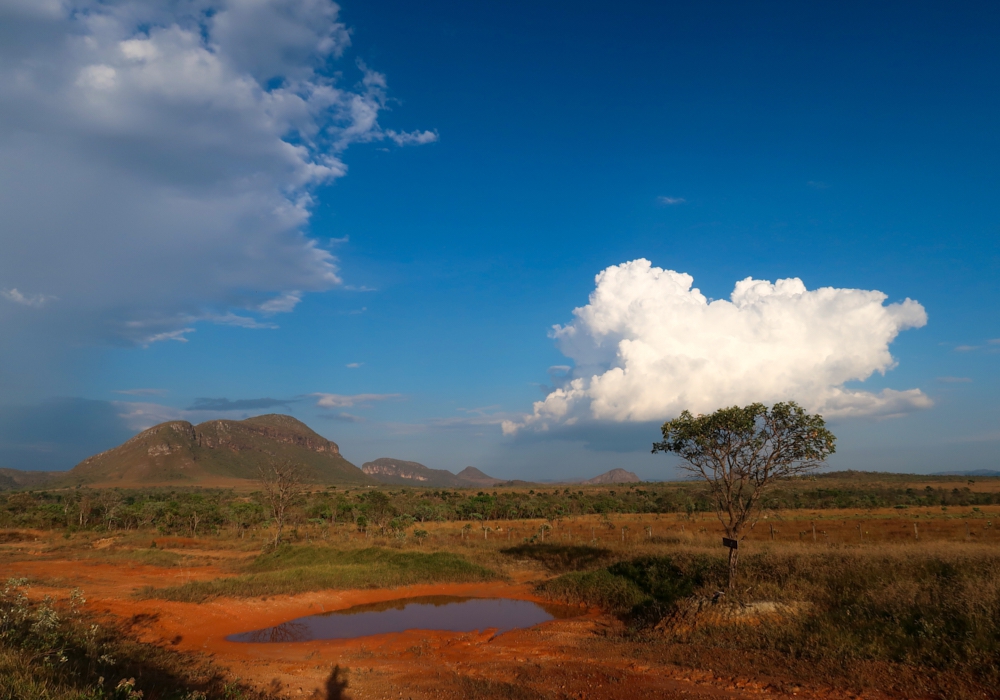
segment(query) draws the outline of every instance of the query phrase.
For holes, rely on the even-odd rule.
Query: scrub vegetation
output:
[[[19,492],[0,495],[0,562],[4,568],[66,561],[138,571],[152,587],[121,589],[129,605],[244,605],[245,600],[327,589],[358,590],[422,584],[527,582],[539,597],[588,607],[602,622],[586,653],[631,659],[642,667],[688,669],[720,683],[739,677],[790,690],[799,685],[833,688],[839,694],[878,691],[893,697],[990,698],[1000,682],[1000,517],[1000,479],[838,474],[781,481],[770,494],[760,520],[741,545],[740,570],[730,590],[722,528],[701,485],[688,483],[593,486],[533,486],[479,490],[325,488],[302,493],[288,510],[282,544],[274,548],[274,527],[258,494],[202,490]],[[53,604],[36,595],[19,603],[21,623],[3,628],[1,676],[19,690],[0,698],[128,698],[117,685],[134,677],[145,698],[157,697],[145,680],[169,672],[177,688],[223,698],[224,676],[180,659],[170,646],[145,646],[107,621],[93,621],[79,610],[71,614],[69,598]],[[525,679],[455,676],[453,692],[482,698],[551,696],[542,674]],[[50,609],[58,612],[61,637],[40,647],[32,631]],[[110,651],[94,656],[81,637],[96,622]],[[68,591],[72,583],[63,567],[35,585]],[[68,661],[53,664],[54,650],[69,648]],[[591,663],[595,684],[611,678]],[[105,654],[117,661],[112,669],[97,662]],[[351,682],[369,682],[359,671]]]
[[[994,547],[949,547],[937,543],[915,552],[880,545],[865,549],[806,552],[797,547],[770,547],[745,557],[737,588],[724,594],[718,588],[726,579],[726,561],[720,554],[682,551],[666,556],[643,556],[591,571],[567,573],[540,584],[539,590],[553,599],[596,606],[614,613],[627,625],[627,638],[647,641],[679,662],[734,673],[749,673],[762,657],[822,670],[813,677],[852,679],[866,686],[886,688],[885,670],[892,669],[899,691],[951,697],[977,697],[1000,681],[1000,552]]]
[[[658,514],[690,514],[715,512],[710,487],[697,481],[598,486],[522,487],[488,489],[348,488],[331,487],[304,492],[288,510],[287,524],[292,527],[307,525],[353,525],[371,534],[401,533],[423,523],[459,521],[488,524],[495,521],[555,519],[586,515]],[[142,490],[81,488],[61,491],[0,491],[0,528],[36,528],[102,532],[139,530],[194,537],[227,531],[241,538],[272,525],[264,493],[241,493],[231,490],[155,488]],[[762,500],[764,511],[983,506],[1000,504],[1000,478],[975,479],[850,472],[838,472],[790,479],[777,483]]]
[[[23,579],[7,579],[0,593],[0,700],[264,700],[267,696],[242,683],[227,679],[225,671],[199,658],[140,642],[114,622],[99,620],[83,611],[84,598],[75,590],[67,602],[56,603],[47,598],[40,600],[29,598],[29,583]]]

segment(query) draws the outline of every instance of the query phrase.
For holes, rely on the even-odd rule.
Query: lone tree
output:
[[[297,464],[289,460],[271,462],[266,466],[258,466],[258,481],[262,488],[267,502],[277,526],[273,542],[274,547],[280,545],[287,509],[303,490],[301,475]]]
[[[716,511],[728,537],[738,543],[755,525],[760,514],[762,495],[775,481],[817,469],[827,457],[835,451],[835,437],[826,427],[822,416],[808,414],[794,402],[776,403],[771,409],[760,403],[720,409],[709,415],[694,416],[686,410],[675,419],[664,423],[661,429],[664,441],[653,444],[652,452],[672,452],[682,459],[681,468],[708,481],[715,502]],[[734,547],[729,551],[729,588],[733,587],[739,551]]]

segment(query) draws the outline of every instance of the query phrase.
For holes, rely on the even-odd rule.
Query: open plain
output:
[[[997,670],[1000,552],[1000,506],[986,503],[997,493],[997,480],[952,481],[931,479],[936,494],[958,494],[982,504],[768,509],[741,548],[741,576],[735,589],[722,594],[724,565],[718,520],[710,512],[611,512],[527,518],[410,520],[407,530],[308,517],[308,499],[327,498],[330,490],[311,493],[296,511],[287,542],[274,551],[265,546],[271,534],[265,521],[248,527],[204,524],[195,536],[183,521],[167,533],[146,527],[16,527],[9,519],[0,543],[0,566],[36,604],[48,597],[64,609],[76,588],[83,592],[85,617],[184,659],[203,659],[245,697],[378,698],[866,697],[990,697]],[[429,595],[555,601],[577,606],[579,615],[501,634],[417,630],[351,639],[271,643],[231,643],[226,636],[353,606]],[[653,494],[691,486],[638,484],[626,488],[546,489],[550,497]],[[385,490],[397,521],[420,495],[420,489]],[[468,499],[504,498],[500,490],[450,494]],[[926,493],[926,484],[891,484],[896,493]],[[147,685],[145,698],[188,697]],[[785,489],[805,502],[814,482]],[[887,484],[854,484],[875,494]],[[234,502],[254,499],[226,492]],[[8,507],[24,495],[7,495]]]

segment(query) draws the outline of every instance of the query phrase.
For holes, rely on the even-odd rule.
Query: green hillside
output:
[[[137,485],[165,483],[187,485],[230,479],[256,479],[259,467],[275,460],[290,460],[300,465],[305,480],[312,483],[339,484],[366,484],[375,482],[342,456],[337,445],[316,433],[303,423],[287,415],[271,414],[238,421],[212,420],[195,426],[185,421],[163,423],[144,431],[117,447],[84,460],[58,481],[65,485],[98,483],[103,484]]]

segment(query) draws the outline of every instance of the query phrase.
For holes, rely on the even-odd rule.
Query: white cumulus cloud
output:
[[[886,295],[878,291],[830,288],[809,289],[797,278],[769,282],[748,278],[737,282],[729,300],[710,301],[694,287],[692,276],[655,267],[647,260],[640,259],[607,268],[596,276],[596,286],[587,305],[574,310],[574,321],[551,331],[561,351],[576,363],[572,373],[525,417],[504,422],[504,433],[512,434],[526,427],[541,429],[583,421],[664,421],[685,409],[705,413],[727,405],[794,400],[827,416],[895,414],[931,406],[931,400],[919,389],[868,392],[845,386],[896,366],[888,347],[901,330],[924,326],[928,317],[922,305],[910,299],[886,305]]]

